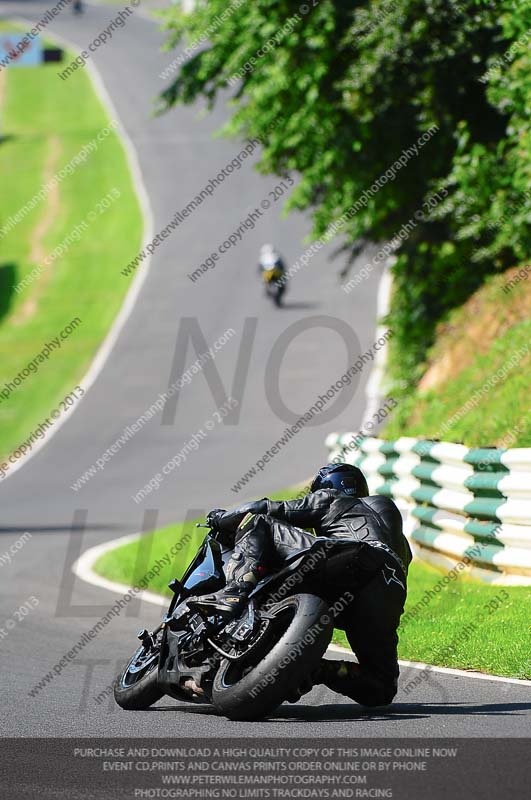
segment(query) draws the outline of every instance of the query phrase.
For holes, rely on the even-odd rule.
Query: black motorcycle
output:
[[[334,579],[334,570],[343,577],[349,574],[345,567],[354,551],[348,541],[317,539],[314,545],[295,554],[276,572],[262,579],[250,594],[246,607],[238,618],[228,622],[211,610],[196,609],[190,601],[195,597],[219,590],[225,586],[224,567],[233,552],[223,541],[223,535],[209,529],[200,549],[180,581],[174,579],[169,585],[174,594],[162,623],[151,633],[143,629],[139,634],[141,645],[115,681],[114,698],[123,709],[135,710],[146,709],[166,694],[178,700],[210,703],[220,713],[233,720],[256,720],[267,716],[292,695],[315,670],[330,641],[334,626],[341,627],[340,618],[335,620],[330,605],[338,595],[339,584]]]

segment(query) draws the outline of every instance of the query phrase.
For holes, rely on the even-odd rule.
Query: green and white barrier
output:
[[[393,498],[402,512],[405,522],[405,531],[418,556],[436,565],[451,568],[461,561],[474,576],[490,582],[508,584],[531,584],[531,448],[512,449],[468,448],[462,445],[403,437],[393,442],[347,433],[328,435],[326,444],[330,451],[329,460],[345,461],[361,468],[367,477],[371,494],[380,494]]]

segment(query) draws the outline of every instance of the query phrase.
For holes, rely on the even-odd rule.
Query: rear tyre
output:
[[[157,679],[159,656],[158,652],[147,653],[144,648],[140,647],[117,678],[114,684],[114,699],[119,706],[126,710],[143,710],[148,708],[165,695],[158,683]]]
[[[223,659],[213,682],[212,701],[218,711],[233,720],[258,720],[268,715],[290,696],[295,688],[316,669],[330,641],[334,625],[328,604],[315,595],[300,594],[288,598],[269,608],[268,612],[275,615],[268,632],[269,644],[266,653],[261,647],[258,652],[251,651],[249,660],[244,657],[237,661]]]

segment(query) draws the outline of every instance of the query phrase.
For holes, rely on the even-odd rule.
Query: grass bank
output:
[[[521,678],[531,678],[531,664],[529,642],[529,620],[531,616],[531,593],[528,587],[495,587],[462,578],[448,584],[420,611],[415,610],[427,592],[441,580],[441,572],[427,565],[414,561],[410,570],[408,599],[400,632],[399,654],[401,658],[455,668],[479,670],[493,674]],[[106,578],[132,586],[143,578],[157,559],[162,559],[178,541],[182,548],[150,583],[149,589],[169,597],[168,583],[172,578],[181,576],[203,538],[205,531],[194,527],[194,523],[175,524],[143,536],[138,540],[111,551],[100,557],[95,566],[95,571]],[[346,645],[344,633],[335,631],[334,642]]]
[[[0,145],[0,172],[9,191],[0,192],[0,457],[8,455],[48,416],[75,387],[84,374],[118,312],[130,283],[119,272],[134,256],[141,244],[142,218],[122,144],[116,132],[116,121],[111,120],[96,94],[86,70],[79,70],[65,82],[58,77],[59,64],[44,64],[33,68],[11,68],[0,71],[0,118],[2,122]],[[42,350],[58,336],[61,343],[44,359],[38,359]],[[73,319],[81,320],[67,339],[61,339],[61,333]]]
[[[403,436],[417,436],[461,443],[470,446],[531,447],[531,412],[529,400],[531,355],[531,294],[530,267],[518,267],[490,278],[461,308],[455,310],[438,330],[436,341],[430,352],[423,376],[415,390],[401,399],[392,418],[381,434],[384,438],[393,439]],[[398,362],[401,356],[391,345],[390,359]]]

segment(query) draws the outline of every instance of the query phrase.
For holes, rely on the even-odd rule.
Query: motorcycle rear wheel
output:
[[[218,712],[233,720],[251,721],[266,717],[282,704],[297,686],[316,669],[330,641],[334,625],[327,603],[317,596],[308,594],[297,594],[273,605],[267,611],[274,616],[269,634],[270,648],[265,654],[262,647],[259,652],[251,650],[250,660],[243,657],[237,661],[223,659],[214,679],[212,694],[212,702]]]

